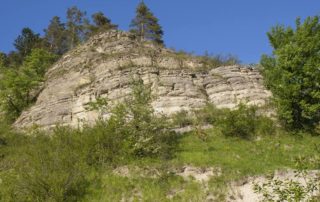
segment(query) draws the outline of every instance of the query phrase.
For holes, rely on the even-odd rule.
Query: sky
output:
[[[298,16],[303,19],[309,16],[320,15],[320,0],[144,0],[147,5],[158,19],[164,31],[164,39],[166,46],[178,50],[182,50],[196,54],[204,54],[205,51],[212,54],[235,55],[245,64],[258,63],[262,54],[271,54],[272,51],[266,34],[272,26],[279,24],[290,26],[294,26],[295,20]],[[89,17],[96,12],[101,11],[123,30],[128,30],[130,22],[135,14],[135,9],[140,0],[0,0],[0,51],[8,53],[9,51],[14,50],[13,43],[14,39],[19,35],[23,27],[29,27],[42,35],[50,20],[54,16],[58,16],[65,20],[66,10],[72,6],[76,6],[82,10],[86,11]]]

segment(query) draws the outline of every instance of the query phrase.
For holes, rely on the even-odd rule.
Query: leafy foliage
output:
[[[134,157],[170,157],[176,137],[174,132],[168,130],[171,125],[167,117],[156,115],[155,114],[151,105],[151,91],[150,87],[144,85],[142,79],[133,80],[132,87],[132,96],[125,101],[126,104],[119,104],[109,112],[112,114],[110,118],[107,122],[107,129],[113,131],[111,133],[120,138],[123,142],[121,147],[127,148],[127,155],[130,155]],[[98,98],[96,102],[90,104],[91,109],[99,110],[100,112],[105,113],[107,104],[106,100]]]
[[[236,110],[231,110],[227,111],[225,115],[218,121],[222,133],[226,136],[238,137],[242,138],[249,139],[255,135],[261,134],[262,135],[269,135],[273,134],[274,130],[274,126],[273,122],[268,118],[258,114],[256,107],[248,107],[244,104],[241,103]]]
[[[165,116],[159,116],[155,115],[153,109],[151,105],[151,87],[145,87],[142,79],[134,80],[133,89],[133,95],[131,100],[128,100],[128,105],[129,115],[133,118],[128,122],[129,130],[129,141],[131,144],[131,150],[135,156],[161,156],[165,157],[171,155],[169,151],[172,149],[171,145],[174,145],[175,133],[167,129],[171,126],[170,125]]]
[[[319,124],[320,118],[320,71],[319,67],[320,61],[319,56],[320,44],[320,29],[319,16],[309,17],[302,23],[298,17],[296,23],[296,30],[290,27],[278,26],[272,28],[268,35],[270,42],[274,49],[273,56],[263,56],[261,62],[267,85],[272,91],[274,95],[276,104],[280,118],[288,128],[313,130]]]
[[[5,115],[9,120],[13,120],[27,107],[33,102],[36,97],[37,93],[37,89],[44,78],[44,75],[48,67],[55,61],[56,57],[55,55],[51,54],[44,50],[40,49],[34,49],[29,56],[27,56],[22,66],[18,69],[2,69],[3,78],[0,82],[0,101],[1,99],[0,107],[1,111],[5,113]]]

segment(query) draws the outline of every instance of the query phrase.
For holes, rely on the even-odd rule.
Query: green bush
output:
[[[259,134],[262,135],[273,134],[275,129],[273,121],[268,118],[258,114],[256,107],[249,107],[244,104],[239,104],[237,110],[232,110],[226,111],[224,117],[219,120],[219,127],[221,128],[221,132],[226,136],[238,137],[242,138],[249,139],[254,136]]]
[[[128,144],[126,138],[128,133],[128,129],[126,126],[126,114],[127,114],[125,106],[123,104],[119,104],[112,110],[113,114],[108,121],[98,120],[93,128],[88,126],[83,129],[83,133],[84,133],[86,137],[89,151],[87,159],[89,165],[99,165],[110,164],[116,163],[120,161],[124,158],[128,157]]]
[[[172,152],[176,143],[176,133],[170,130],[172,125],[167,117],[155,114],[151,105],[151,91],[150,86],[144,85],[142,79],[137,79],[132,81],[132,96],[126,100],[123,104],[119,104],[109,111],[111,115],[110,119],[105,124],[103,120],[95,127],[100,127],[105,128],[102,130],[98,129],[98,132],[94,132],[97,138],[103,137],[96,146],[103,151],[105,147],[109,151],[101,153],[105,156],[98,158],[105,158],[109,161],[114,158],[119,154],[119,157],[123,156],[135,158],[150,157],[164,157],[166,158],[172,155]],[[105,108],[106,102],[92,103],[90,105],[101,111],[100,108]],[[112,153],[108,156],[108,152]]]
[[[133,80],[132,95],[131,99],[127,100],[127,109],[129,117],[130,117],[125,126],[128,130],[127,138],[129,145],[131,154],[137,157],[167,157],[171,156],[171,152],[174,147],[176,135],[176,133],[168,129],[171,128],[171,124],[168,120],[168,118],[163,115],[157,115],[155,114],[151,105],[152,98],[151,91],[151,87],[144,85],[142,79]]]

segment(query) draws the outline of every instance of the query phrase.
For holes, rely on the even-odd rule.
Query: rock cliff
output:
[[[94,122],[98,116],[98,112],[85,110],[87,104],[99,97],[105,97],[112,103],[123,100],[131,92],[130,83],[133,77],[139,75],[144,81],[152,86],[152,93],[156,96],[152,104],[156,112],[160,113],[169,114],[179,111],[200,108],[208,102],[214,104],[218,107],[225,107],[232,108],[242,101],[252,104],[263,105],[272,94],[262,86],[262,77],[257,70],[235,66],[227,66],[211,69],[206,66],[201,58],[175,52],[165,48],[159,47],[147,42],[139,43],[132,39],[128,33],[117,31],[113,31],[95,36],[85,43],[66,54],[55,64],[49,70],[46,75],[46,81],[34,106],[22,113],[14,125],[21,127],[26,127],[36,124],[45,128],[50,128],[57,124],[77,126],[83,122]]]

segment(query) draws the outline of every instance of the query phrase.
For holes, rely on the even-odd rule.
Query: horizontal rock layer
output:
[[[130,94],[131,90],[130,84],[133,77],[139,76],[146,84],[150,84],[154,98],[152,105],[157,113],[171,114],[181,110],[190,110],[203,107],[207,102],[212,103],[219,107],[234,108],[239,102],[244,101],[250,104],[264,105],[272,94],[264,88],[262,78],[257,70],[235,66],[228,66],[207,70],[199,58],[176,53],[171,50],[159,47],[146,42],[142,44],[132,40],[128,34],[123,32],[113,31],[93,37],[87,42],[62,57],[47,73],[47,79],[35,105],[21,115],[14,125],[21,127],[28,127],[35,124],[48,129],[58,124],[76,127],[85,122],[92,123],[98,118],[98,111],[88,111],[86,107],[88,103],[95,100],[99,97],[106,97],[112,104],[121,101]]]

